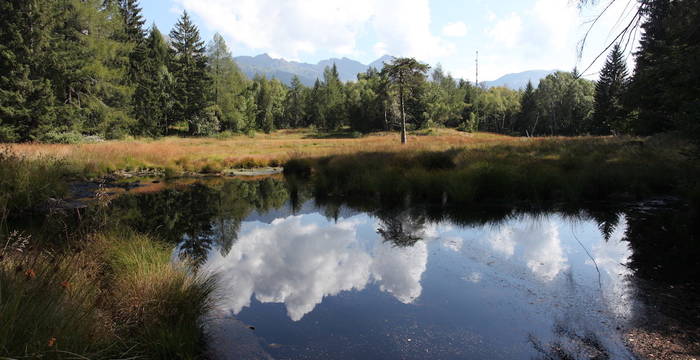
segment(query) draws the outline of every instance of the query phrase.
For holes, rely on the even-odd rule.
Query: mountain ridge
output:
[[[258,75],[264,75],[269,78],[275,78],[288,85],[290,84],[294,76],[298,76],[301,82],[307,86],[313,86],[317,78],[322,80],[325,68],[336,64],[339,74],[340,80],[345,82],[357,80],[357,74],[366,72],[371,67],[381,70],[384,64],[390,62],[394,57],[385,55],[367,65],[347,57],[324,59],[315,64],[287,60],[279,58],[272,58],[269,54],[265,53],[254,56],[240,56],[233,58],[243,73],[251,79]],[[524,88],[527,82],[531,80],[536,88],[541,79],[556,71],[554,70],[531,70],[522,72],[507,74],[493,81],[486,81],[479,83],[486,87],[504,86],[516,90]]]

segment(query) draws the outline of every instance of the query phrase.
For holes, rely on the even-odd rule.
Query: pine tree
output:
[[[186,122],[188,126],[188,133],[192,135],[203,134],[212,128],[213,124],[216,120],[207,110],[209,103],[211,83],[207,73],[207,63],[205,47],[200,37],[198,29],[192,22],[188,14],[185,11],[170,34],[174,51],[171,71],[174,75],[175,80],[174,105],[174,120]]]
[[[295,75],[292,79],[289,92],[288,91],[285,103],[285,117],[287,120],[287,125],[293,128],[304,126],[304,120],[305,116],[304,105],[305,101],[304,97],[305,93],[305,87],[301,82],[298,76]]]
[[[133,100],[134,113],[138,123],[138,133],[154,137],[166,135],[170,122],[172,99],[171,89],[173,82],[173,78],[168,69],[170,54],[165,40],[157,27],[153,25],[144,46],[145,61],[141,70]]]
[[[595,109],[591,131],[595,134],[602,135],[609,134],[613,132],[621,132],[626,131],[628,127],[626,121],[628,117],[623,102],[623,97],[626,91],[628,74],[624,57],[620,45],[616,44],[609,55],[607,60],[600,73],[600,78],[596,85],[595,104]]]
[[[119,0],[119,7],[123,21],[124,27],[124,40],[137,45],[142,43],[146,38],[146,32],[144,28],[145,21],[141,14],[142,10],[139,5],[138,0]]]
[[[425,81],[426,72],[429,70],[429,66],[419,62],[412,58],[396,58],[391,63],[386,65],[383,70],[386,75],[398,89],[399,102],[401,117],[401,140],[402,144],[407,144],[406,116],[406,104],[412,99],[419,98],[417,92]]]
[[[256,120],[256,127],[262,130],[266,133],[270,133],[274,129],[274,125],[272,91],[269,81],[263,76],[259,75],[255,77],[254,82],[259,85],[257,87],[256,102],[257,111]]]
[[[326,110],[325,92],[319,79],[317,79],[307,99],[306,108],[306,113],[308,118],[307,122],[311,125],[315,126],[318,129],[327,129],[326,120]]]
[[[346,124],[347,124],[347,112],[345,95],[343,85],[340,79],[336,64],[334,63],[332,67],[327,67],[324,71],[324,78],[325,102],[326,112],[325,114],[326,126],[325,130],[334,130]]]
[[[48,46],[48,16],[46,4],[39,0],[9,0],[0,2],[0,11],[4,19],[0,22],[0,141],[24,141],[34,139],[41,129],[49,125],[53,120],[53,96],[49,81],[43,77],[41,65]]]
[[[674,110],[666,107],[663,100],[663,95],[670,76],[664,64],[669,58],[669,40],[667,32],[666,20],[669,15],[671,0],[648,0],[642,2],[642,10],[646,17],[645,22],[642,26],[642,35],[638,52],[636,54],[636,66],[630,89],[630,97],[635,107],[639,109],[639,119],[635,127],[636,133],[649,134],[669,130],[672,126],[670,116]]]
[[[521,110],[518,116],[517,122],[514,130],[523,135],[532,136],[536,134],[539,117],[537,107],[537,103],[535,89],[531,81],[528,82],[521,98]]]

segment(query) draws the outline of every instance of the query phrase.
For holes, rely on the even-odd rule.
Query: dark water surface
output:
[[[184,184],[119,196],[110,203],[108,218],[176,244],[176,255],[189,258],[203,271],[217,272],[220,282],[219,300],[208,327],[213,355],[225,359],[477,359],[632,359],[622,340],[626,329],[652,312],[645,304],[646,292],[639,284],[649,280],[682,282],[696,275],[688,268],[697,263],[697,247],[684,248],[689,224],[678,210],[665,208],[663,203],[612,207],[551,207],[534,211],[501,206],[467,208],[411,204],[407,201],[389,205],[360,199],[332,200],[312,196],[314,190],[276,178],[251,181],[217,180],[208,184]]]

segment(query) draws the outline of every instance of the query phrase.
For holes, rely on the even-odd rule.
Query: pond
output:
[[[688,223],[676,207],[668,207],[664,201],[622,206],[550,206],[537,209],[498,205],[470,208],[402,202],[389,204],[314,196],[312,188],[275,177],[251,181],[235,179],[169,185],[152,192],[144,191],[119,196],[110,202],[107,218],[155,235],[175,245],[174,259],[187,258],[201,271],[217,273],[219,284],[217,304],[206,327],[213,356],[224,359],[542,359],[575,358],[618,359],[634,358],[624,344],[625,329],[654,312],[648,301],[648,281],[684,281],[695,277],[698,269],[687,268],[696,262],[697,250],[687,252],[683,249]],[[672,247],[656,240],[674,235],[677,241]]]

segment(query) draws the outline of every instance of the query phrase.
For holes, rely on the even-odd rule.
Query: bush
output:
[[[60,144],[76,144],[83,143],[84,139],[83,135],[76,131],[62,132],[49,131],[39,136],[36,140],[43,143]]]

